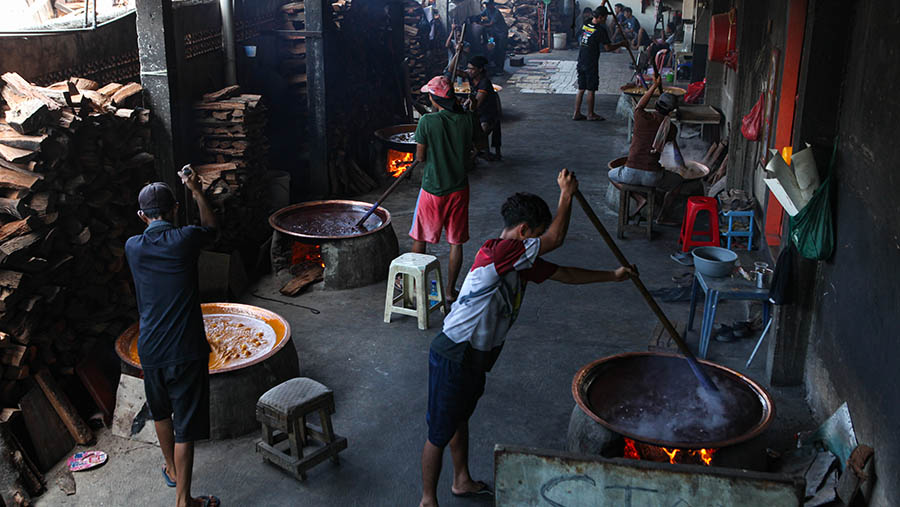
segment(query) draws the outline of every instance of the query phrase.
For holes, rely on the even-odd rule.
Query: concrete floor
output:
[[[427,358],[429,343],[440,327],[440,316],[432,317],[432,330],[419,331],[413,318],[398,317],[390,325],[382,322],[385,283],[359,289],[333,292],[314,290],[293,299],[281,297],[272,281],[264,278],[252,292],[285,301],[285,305],[247,295],[242,301],[275,310],[290,320],[303,374],[334,389],[337,407],[334,429],[349,439],[349,448],[341,454],[341,466],[324,463],[310,471],[308,480],[301,483],[272,466],[264,464],[254,453],[255,433],[238,439],[198,444],[193,494],[216,494],[227,505],[414,505],[420,497],[420,452],[426,436]],[[471,421],[471,468],[474,478],[493,482],[493,445],[500,443],[563,450],[572,407],[571,382],[576,370],[594,359],[627,351],[645,351],[656,320],[631,283],[577,286],[549,282],[529,289],[521,315],[509,335],[505,349],[488,379],[486,391]],[[625,153],[625,125],[614,116],[616,95],[598,96],[598,112],[610,120],[597,123],[571,122],[572,95],[524,95],[511,88],[504,89],[504,162],[482,163],[471,176],[470,240],[465,249],[465,269],[469,266],[479,245],[501,231],[499,207],[509,193],[526,190],[543,196],[555,211],[558,194],[555,174],[563,167],[576,171],[581,189],[609,229],[614,230],[616,216],[605,206],[606,162]],[[174,490],[165,487],[160,477],[161,453],[153,446],[115,437],[103,432],[96,447],[110,453],[110,460],[103,468],[76,474],[78,494],[67,498],[55,484],[56,469],[48,474],[48,491],[39,500],[38,505],[165,505],[173,502]],[[618,243],[631,262],[638,265],[645,284],[650,288],[671,287],[670,277],[688,271],[667,258],[676,248],[677,230],[661,228],[652,242],[635,233]],[[615,259],[580,209],[575,209],[565,246],[546,257],[556,263],[602,269],[615,267]],[[772,388],[778,410],[775,421],[758,439],[760,446],[784,450],[792,444],[794,432],[812,425],[802,388]],[[755,338],[731,343],[712,342],[710,360],[731,367],[764,384],[765,346],[750,369],[743,368]],[[402,252],[412,244],[407,235],[418,187],[406,183],[388,200]],[[473,500],[459,500],[450,495],[450,461],[446,455],[439,492],[442,505],[473,505]],[[671,320],[687,321],[687,303],[662,304]],[[741,318],[742,306],[726,302],[720,309],[720,323]],[[449,248],[443,245],[432,250],[445,265]],[[286,303],[306,305],[322,311],[317,315]],[[572,52],[556,52],[548,57],[572,58]],[[687,339],[696,348],[696,332]],[[252,405],[234,409],[254,411]]]

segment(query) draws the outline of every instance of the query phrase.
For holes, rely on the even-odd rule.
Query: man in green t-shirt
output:
[[[426,253],[426,243],[437,244],[445,227],[447,231],[447,240],[450,245],[450,254],[448,270],[448,300],[452,302],[457,296],[456,284],[462,264],[462,245],[469,239],[468,226],[469,191],[467,173],[471,167],[472,160],[474,116],[465,113],[455,99],[449,79],[444,76],[436,76],[420,90],[424,93],[428,93],[435,112],[425,115],[419,120],[415,135],[417,145],[416,158],[424,166],[422,184],[416,207],[410,234],[413,240],[413,253]]]

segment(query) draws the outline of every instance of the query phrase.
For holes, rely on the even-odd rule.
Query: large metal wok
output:
[[[585,366],[573,378],[572,390],[576,403],[591,418],[613,432],[644,442],[668,448],[694,449],[727,447],[750,439],[762,432],[774,418],[774,406],[770,395],[758,384],[737,372],[707,361],[698,361],[720,391],[714,392],[705,391],[693,378],[685,375],[684,357],[675,354],[636,352],[602,358]]]
[[[374,134],[387,148],[408,153],[415,153],[416,149],[416,144],[414,141],[410,142],[400,142],[392,139],[392,136],[399,134],[409,134],[415,132],[417,124],[401,124],[380,129],[375,131]]]
[[[378,207],[359,229],[355,225],[372,206],[372,204],[358,201],[342,200],[326,200],[300,203],[280,209],[269,217],[269,223],[277,231],[290,236],[299,241],[320,244],[324,242],[365,236],[378,232],[390,225],[391,215],[387,209]]]

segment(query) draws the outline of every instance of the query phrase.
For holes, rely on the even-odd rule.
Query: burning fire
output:
[[[710,467],[716,449],[670,449],[637,442],[632,439],[625,438],[624,457],[631,459],[647,459],[653,461],[667,461],[672,464],[703,464]]]
[[[295,242],[292,246],[292,251],[291,264],[296,266],[302,264],[318,264],[323,268],[326,266],[322,260],[320,245],[309,245],[298,242]]]
[[[401,176],[409,166],[414,158],[414,153],[401,152],[396,150],[388,150],[387,159],[387,170],[392,177],[397,178]]]

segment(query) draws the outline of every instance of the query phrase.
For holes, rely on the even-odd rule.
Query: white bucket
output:
[[[566,49],[567,43],[567,33],[562,32],[560,33],[555,33],[552,35],[553,41],[553,49],[562,50]]]
[[[266,173],[267,185],[267,193],[269,201],[268,204],[270,209],[280,209],[290,204],[290,182],[291,178],[290,173],[283,171],[271,170]]]

